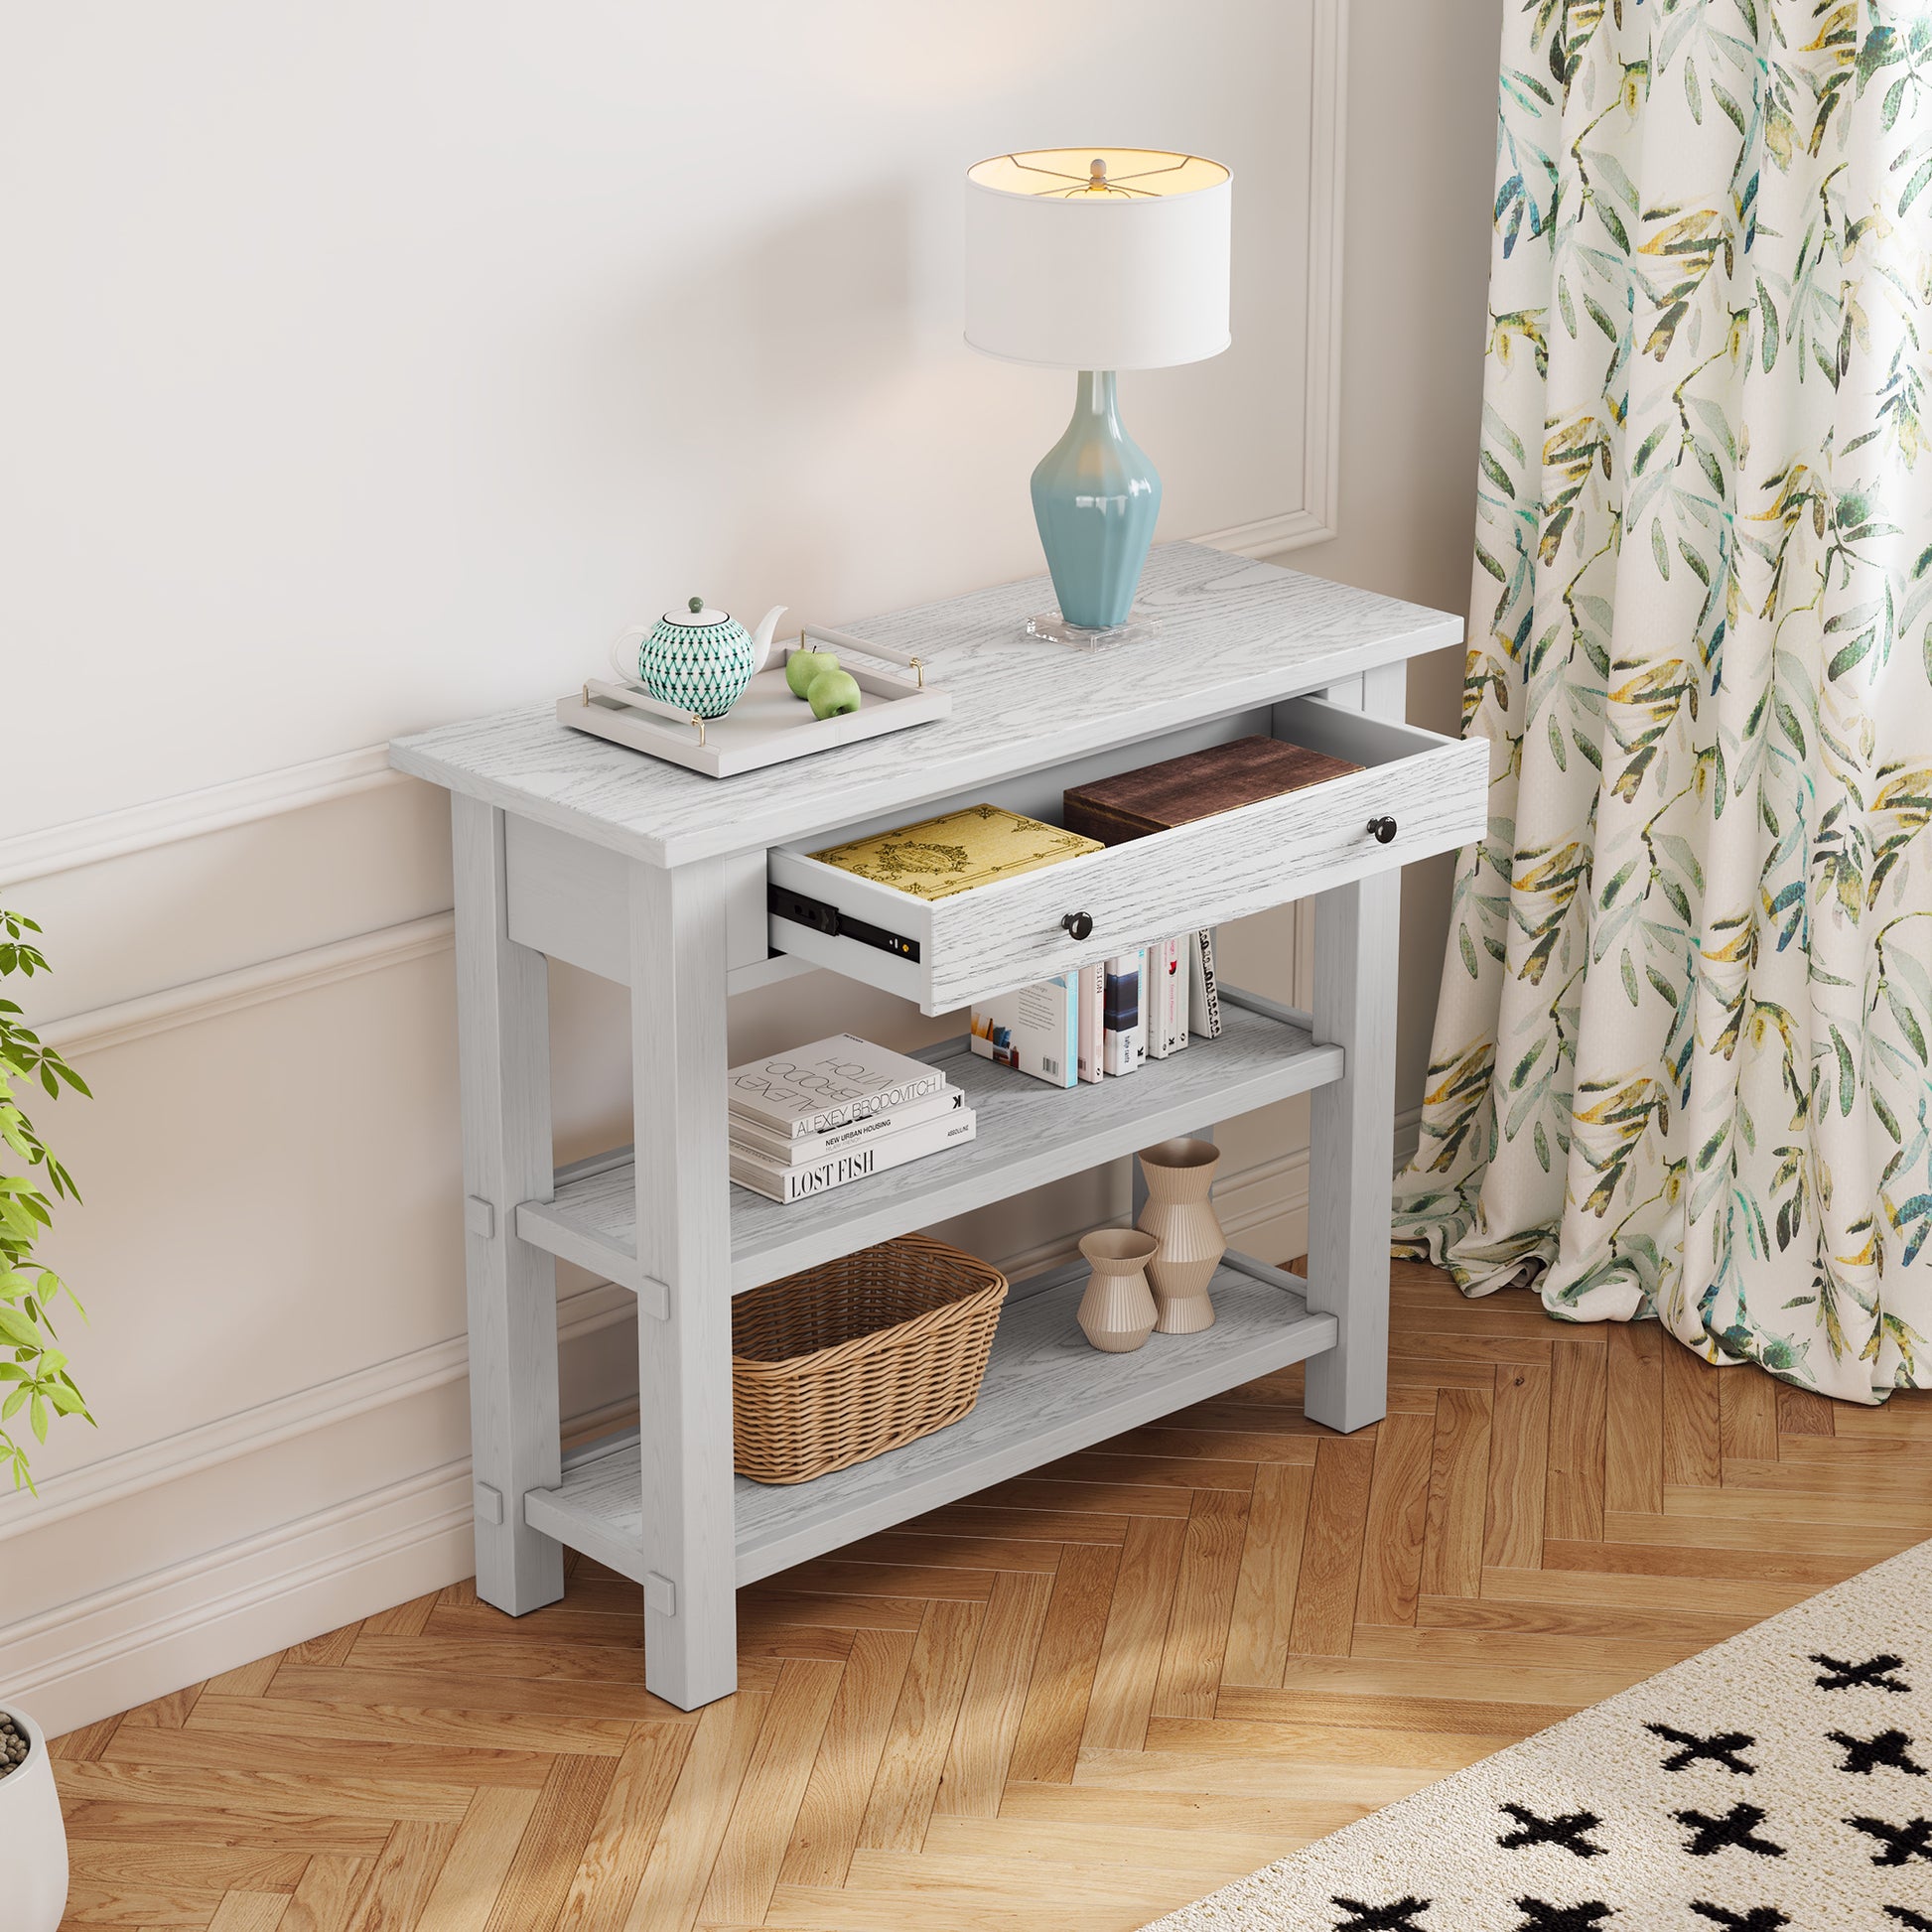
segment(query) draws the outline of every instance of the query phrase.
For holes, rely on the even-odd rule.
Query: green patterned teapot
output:
[[[701,719],[723,717],[765,663],[775,627],[786,607],[772,607],[752,632],[724,612],[708,609],[701,597],[692,597],[685,612],[667,613],[653,624],[631,626],[613,643],[610,661],[625,681],[642,686],[649,696]]]

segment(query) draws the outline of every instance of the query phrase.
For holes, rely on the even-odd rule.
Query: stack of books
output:
[[[1192,1037],[1214,1038],[1222,1032],[1211,928],[1160,941],[972,1007],[971,1045],[975,1053],[1061,1088],[1131,1073],[1148,1059],[1163,1059],[1186,1047]]]
[[[974,1140],[977,1119],[962,1093],[935,1067],[848,1035],[840,1035],[730,1070],[728,1131],[731,1178],[735,1183],[780,1203],[788,1203]]]

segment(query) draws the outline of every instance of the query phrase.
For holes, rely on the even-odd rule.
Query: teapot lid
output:
[[[708,607],[702,597],[693,596],[689,599],[686,611],[665,612],[662,621],[673,625],[697,627],[721,624],[731,621],[728,614]]]

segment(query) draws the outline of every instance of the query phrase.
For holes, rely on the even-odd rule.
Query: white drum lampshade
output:
[[[1071,643],[1131,642],[1150,633],[1149,624],[1129,621],[1133,602],[1160,510],[1160,475],[1119,421],[1115,372],[1185,364],[1220,353],[1230,343],[1231,173],[1224,165],[1197,156],[1129,148],[1081,148],[1011,153],[978,163],[966,173],[965,335],[969,345],[991,357],[1079,371],[1073,420],[1032,476],[1032,502],[1060,610],[1030,621],[1032,634]]]
[[[985,354],[1031,364],[1089,370],[1147,369],[1211,357],[1229,345],[1231,174],[1223,165],[1195,156],[1128,149],[1058,149],[1001,156],[975,165],[967,174],[966,244],[966,341]]]

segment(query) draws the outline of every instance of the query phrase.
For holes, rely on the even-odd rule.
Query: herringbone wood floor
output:
[[[1433,1270],[1398,1268],[1391,1414],[1379,1428],[1344,1440],[1303,1419],[1299,1371],[1277,1375],[776,1579],[740,1597],[744,1690],[700,1714],[680,1714],[642,1691],[636,1588],[579,1561],[563,1604],[512,1622],[458,1585],[69,1735],[57,1745],[73,1859],[72,1924],[261,1932],[587,1932],[778,1926],[837,1932],[1094,1932],[1133,1927],[1932,1534],[1932,1393],[1900,1396],[1881,1412],[1832,1406],[1743,1367],[1712,1371],[1649,1325],[1578,1328],[1554,1323],[1521,1292],[1467,1304]]]

